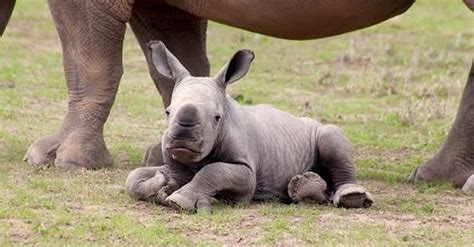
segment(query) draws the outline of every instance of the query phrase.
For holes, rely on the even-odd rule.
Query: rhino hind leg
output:
[[[149,47],[149,42],[158,40],[162,41],[166,46],[186,68],[194,76],[209,76],[210,68],[206,50],[206,39],[207,21],[181,10],[158,3],[154,6],[150,6],[151,3],[143,4],[139,2],[134,4],[131,18],[129,23],[146,57],[150,74],[162,98],[165,109],[170,104],[172,91],[174,87],[174,82],[159,75],[153,65],[153,61],[151,61],[151,51]]]
[[[325,181],[317,174],[313,172],[307,172],[302,175],[297,175],[291,179],[288,185],[288,194],[293,202],[313,203],[322,204],[327,202],[328,200],[326,196],[327,185]]]
[[[320,175],[327,183],[328,187],[327,193],[330,195],[330,199],[335,206],[347,208],[367,208],[371,206],[373,202],[373,197],[363,186],[359,185],[356,176],[351,145],[344,135],[341,129],[333,125],[325,125],[320,127],[317,134],[318,150],[318,158],[314,171]]]
[[[338,207],[351,208],[368,208],[372,205],[373,201],[373,197],[370,192],[367,191],[363,186],[356,184],[352,184],[348,183],[350,184],[345,184],[340,187],[335,193],[332,199],[333,204]]]

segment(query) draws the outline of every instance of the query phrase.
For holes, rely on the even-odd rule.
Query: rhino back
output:
[[[316,154],[316,132],[320,124],[314,120],[306,118],[299,118],[266,105],[260,105],[256,106],[239,106],[240,115],[239,119],[242,123],[240,137],[241,148],[245,149],[256,173],[257,184],[254,199],[264,199],[278,197],[283,199],[287,199],[287,186],[291,178],[296,175],[302,173],[311,169],[317,159]]]

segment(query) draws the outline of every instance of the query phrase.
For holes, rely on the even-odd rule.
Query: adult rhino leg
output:
[[[156,87],[161,95],[165,109],[170,104],[172,91],[175,83],[160,76],[156,71],[152,63],[150,53],[149,42],[155,40],[160,40],[164,42],[168,48],[190,72],[194,76],[209,76],[210,68],[206,52],[206,35],[207,21],[185,12],[169,6],[161,4],[148,4],[144,5],[139,2],[134,5],[130,22],[131,27],[147,59],[149,70]],[[143,166],[155,166],[163,164],[161,149],[161,143],[149,145],[145,153],[143,161]]]
[[[164,162],[162,150],[162,143],[160,142],[158,143],[149,145],[146,149],[144,156],[143,155],[142,165],[147,167],[156,166],[160,166],[164,164]]]
[[[29,147],[25,159],[31,164],[54,164],[63,168],[98,168],[112,166],[113,160],[106,147],[103,136],[103,126],[107,119],[117,91],[122,72],[122,46],[125,30],[125,22],[130,18],[131,6],[124,0],[112,4],[106,1],[81,1],[49,0],[49,5],[61,41],[63,52],[63,65],[69,93],[68,111],[59,133],[38,140]]]
[[[463,187],[470,176],[474,175],[474,62],[473,62],[460,104],[456,118],[445,141],[436,155],[421,166],[415,169],[412,174],[410,180],[413,182],[429,182],[439,180],[444,180],[451,181],[457,187]],[[465,188],[470,188],[467,184]]]
[[[318,153],[318,159],[314,171],[320,175],[328,184],[328,193],[334,205],[339,207],[352,208],[366,208],[371,206],[373,201],[372,195],[363,187],[359,185],[355,173],[355,168],[353,160],[352,147],[348,140],[345,137],[341,129],[333,125],[325,125],[320,127],[317,133]]]
[[[131,27],[147,59],[149,70],[154,83],[162,97],[164,107],[166,108],[170,103],[174,82],[167,80],[159,75],[154,68],[151,60],[150,49],[148,45],[151,40],[160,40],[164,42],[166,46],[189,71],[194,76],[209,76],[210,68],[206,53],[206,37],[207,21],[173,7],[161,4],[142,4],[138,1],[134,6],[130,23]]]

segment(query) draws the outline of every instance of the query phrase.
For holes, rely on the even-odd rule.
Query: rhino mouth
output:
[[[174,155],[181,153],[197,154],[195,155],[201,154],[201,152],[187,147],[175,147],[171,148],[167,148],[168,152],[169,152]]]
[[[202,140],[196,139],[172,139],[168,144],[166,148],[167,151],[171,154],[174,159],[182,161],[190,161],[195,159],[201,155],[201,148]]]

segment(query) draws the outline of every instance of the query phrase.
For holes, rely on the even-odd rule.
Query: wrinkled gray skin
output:
[[[330,196],[336,206],[349,207],[369,207],[372,203],[372,197],[363,187],[357,184],[352,157],[352,148],[340,129],[332,125],[323,125],[316,121],[308,118],[298,118],[265,105],[253,106],[241,106],[224,92],[227,86],[243,77],[247,72],[254,57],[252,52],[245,50],[238,51],[215,77],[193,77],[165,47],[162,42],[155,42],[150,45],[152,52],[152,59],[158,73],[175,82],[171,103],[166,110],[168,117],[168,127],[162,137],[163,166],[138,168],[129,175],[126,183],[127,191],[133,198],[155,202],[188,210],[203,208],[208,209],[215,198],[236,202],[277,198],[288,201],[314,201],[322,203],[326,201],[325,192]]]
[[[474,194],[474,116],[474,62],[473,62],[464,91],[455,121],[449,132],[447,137],[437,154],[423,165],[415,169],[412,174],[410,180],[414,182],[429,182],[439,180],[446,180],[452,182],[456,187],[461,187],[464,192]]]

